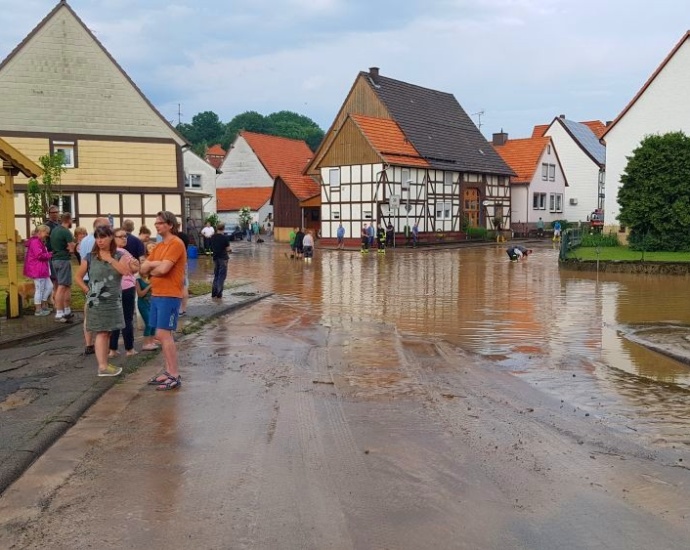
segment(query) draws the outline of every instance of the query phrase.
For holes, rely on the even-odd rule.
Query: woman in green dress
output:
[[[112,229],[108,226],[95,228],[95,245],[92,251],[82,251],[81,263],[75,275],[75,282],[85,293],[87,310],[85,330],[96,333],[95,344],[95,353],[98,363],[98,376],[117,376],[122,372],[122,368],[108,363],[108,353],[110,334],[112,330],[125,328],[122,305],[121,284],[122,276],[138,272],[139,263],[135,258],[118,253]],[[88,286],[83,280],[88,271]]]

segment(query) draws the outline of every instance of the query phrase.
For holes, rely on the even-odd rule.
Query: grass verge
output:
[[[625,246],[619,246],[617,247],[602,247],[598,249],[598,255],[596,247],[579,247],[575,249],[568,254],[568,259],[611,261],[641,261],[643,256],[642,251],[634,251]],[[644,252],[644,261],[651,262],[686,263],[690,262],[690,253],[684,252]]]

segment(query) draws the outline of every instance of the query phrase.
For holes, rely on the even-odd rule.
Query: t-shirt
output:
[[[184,244],[186,250],[189,246],[190,242],[188,235],[184,232],[179,231],[177,235],[182,241]]]
[[[159,242],[149,255],[149,260],[154,261],[161,261],[166,260],[172,262],[173,266],[168,273],[162,276],[151,276],[150,281],[152,288],[151,295],[158,297],[167,297],[182,298],[183,294],[183,287],[187,257],[185,246],[181,239],[175,238],[171,238],[167,241],[163,241]]]
[[[137,237],[129,233],[128,232],[125,248],[130,255],[137,259],[138,259],[146,255],[145,247],[142,241]]]
[[[295,243],[296,233],[293,231],[291,231],[289,235],[289,243],[292,247]]]
[[[47,226],[51,229],[50,234],[52,235],[53,231],[55,228],[60,226],[60,224],[51,220],[47,220],[45,224]],[[50,236],[49,236],[45,243],[48,250],[48,251],[52,251],[52,248],[50,240]]]
[[[229,236],[219,233],[215,233],[210,239],[210,247],[212,251],[212,259],[228,259],[229,257],[227,250],[228,245],[229,247],[230,240]]]
[[[209,226],[205,226],[201,231],[202,235],[206,238],[210,238],[215,234],[215,230],[211,227]]]
[[[68,248],[68,244],[73,242],[74,240],[72,233],[68,229],[61,225],[52,230],[50,236],[51,248],[53,252],[53,260],[70,260],[70,252]]]

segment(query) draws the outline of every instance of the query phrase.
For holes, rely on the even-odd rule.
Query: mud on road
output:
[[[272,298],[248,310],[217,321],[180,345],[184,384],[181,391],[160,395],[144,384],[155,368],[144,369],[111,391],[0,499],[0,548],[43,548],[374,549],[466,548],[471,549],[687,549],[690,545],[690,479],[680,449],[652,446],[630,431],[497,368],[493,362],[440,341],[409,336],[379,322],[340,323],[336,318],[326,324],[310,312]]]

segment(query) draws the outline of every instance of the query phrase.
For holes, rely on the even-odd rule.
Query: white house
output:
[[[185,182],[185,211],[188,217],[192,218],[199,227],[203,225],[203,221],[208,214],[216,212],[216,178],[219,172],[215,167],[188,149],[183,152],[183,166]]]
[[[535,229],[539,218],[543,221],[546,229],[554,221],[564,219],[564,199],[568,183],[561,165],[558,153],[550,137],[536,137],[520,139],[508,139],[508,134],[502,132],[493,135],[493,144],[495,149],[517,176],[511,177],[511,228],[516,232],[525,234]]]
[[[568,183],[565,192],[565,198],[562,217],[570,222],[587,221],[594,210],[604,208],[604,190],[606,163],[606,149],[599,139],[605,128],[604,124],[600,121],[577,122],[566,119],[564,115],[559,115],[546,127],[536,126],[532,136],[549,136],[558,152],[562,168]]]
[[[627,165],[627,159],[645,136],[680,131],[690,134],[690,101],[688,101],[688,91],[690,87],[690,31],[688,31],[677,44],[615,120],[608,126],[602,137],[606,144],[607,154],[607,176],[605,229],[619,230],[620,226],[617,220],[620,211],[617,199],[621,176],[624,172]]]

